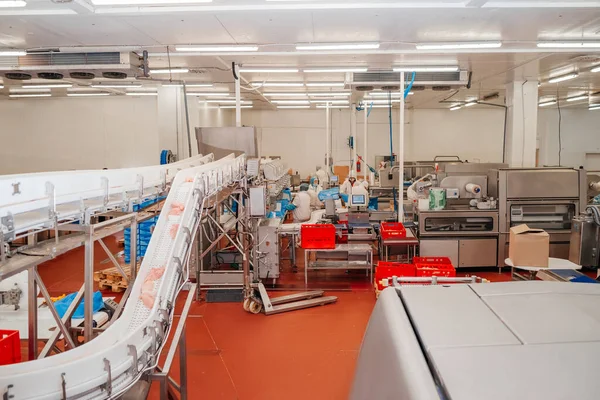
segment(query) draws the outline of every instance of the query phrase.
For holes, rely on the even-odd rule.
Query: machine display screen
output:
[[[351,204],[355,206],[358,205],[366,205],[366,202],[365,195],[352,195]]]
[[[339,181],[339,179],[337,175],[334,175],[330,177],[330,182],[333,183],[338,183]]]

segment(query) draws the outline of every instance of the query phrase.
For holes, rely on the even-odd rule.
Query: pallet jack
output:
[[[253,295],[245,299],[243,305],[244,310],[258,315],[262,310],[267,316],[280,313],[330,304],[337,302],[337,297],[333,296],[324,296],[324,291],[320,290],[298,293],[276,297],[272,299],[269,296],[263,283],[259,281]]]

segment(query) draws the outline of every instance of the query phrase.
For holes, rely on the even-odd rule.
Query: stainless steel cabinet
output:
[[[458,268],[479,267],[493,267],[497,265],[497,238],[470,238],[466,239],[421,239],[420,244],[420,255],[426,257],[438,257],[442,256],[450,258],[454,266]]]
[[[427,257],[449,257],[455,267],[459,265],[459,241],[455,239],[421,239],[420,244],[420,256]]]

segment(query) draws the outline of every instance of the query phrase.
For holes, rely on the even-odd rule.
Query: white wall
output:
[[[455,112],[435,109],[407,110],[406,115],[405,138],[406,160],[430,160],[437,155],[457,155],[464,159],[483,162],[500,162],[502,158],[502,147],[504,116],[504,109],[481,109],[460,110]],[[242,121],[244,125],[257,127],[261,132],[260,151],[262,155],[281,155],[288,167],[298,171],[303,175],[312,173],[316,165],[323,165],[326,151],[325,132],[325,110],[283,110],[275,111],[243,110]],[[369,119],[368,163],[373,164],[375,155],[386,155],[390,154],[389,141],[388,109],[372,109]],[[333,132],[332,151],[335,164],[349,164],[350,154],[346,142],[350,132],[350,109],[331,109],[331,119]],[[363,112],[357,112],[357,144],[358,154],[363,155]],[[398,128],[399,110],[393,110],[392,121],[395,153],[398,149]]]
[[[589,111],[585,109],[575,109],[561,108],[562,120],[560,126],[562,148],[560,165],[564,166],[575,167],[583,166],[587,169],[599,171],[598,162],[586,164],[586,153],[589,158],[600,155],[600,111]],[[555,166],[559,164],[559,114],[557,109],[543,109],[538,112],[538,133],[540,146],[539,153],[539,165]]]
[[[79,169],[118,168],[159,164],[161,149],[169,149],[183,157],[188,155],[186,124],[182,96],[174,90],[156,97],[150,96],[145,97],[117,96],[90,98],[56,98],[5,100],[0,101],[0,174]],[[231,124],[231,111],[202,107],[193,96],[188,101],[192,142],[192,154],[198,154],[194,130],[198,126],[227,126]]]

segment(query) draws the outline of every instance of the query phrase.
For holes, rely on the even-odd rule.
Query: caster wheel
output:
[[[250,305],[252,301],[251,298],[246,298],[243,302],[243,309],[247,312],[251,311],[250,310]]]
[[[255,301],[252,301],[250,304],[249,308],[250,312],[254,314],[258,314],[261,312],[262,308],[262,304],[259,303]]]

